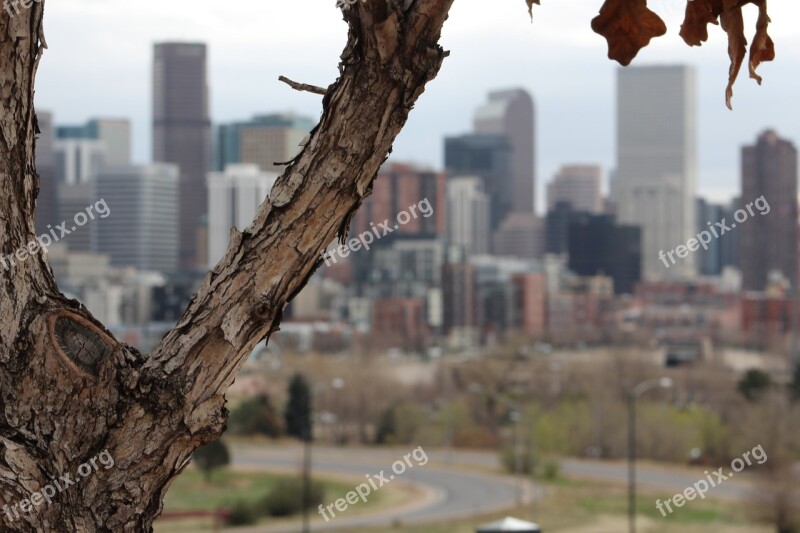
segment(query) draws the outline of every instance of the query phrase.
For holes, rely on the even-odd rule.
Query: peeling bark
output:
[[[326,89],[322,117],[300,154],[288,166],[251,225],[243,232],[234,231],[225,257],[208,275],[176,326],[148,356],[119,342],[84,308],[60,295],[42,253],[36,254],[6,270],[0,261],[0,529],[4,531],[151,531],[171,481],[180,473],[197,447],[219,437],[226,425],[225,393],[254,345],[278,329],[283,309],[320,264],[320,252],[337,236],[344,240],[351,217],[371,190],[374,178],[425,85],[436,76],[446,55],[437,42],[453,0],[375,1],[356,4],[343,12],[349,26],[348,42],[342,56],[339,78]],[[7,258],[35,239],[32,213],[39,182],[33,165],[36,121],[32,103],[36,68],[43,48],[42,15],[44,4],[34,3],[30,10],[0,18],[0,182],[0,254]],[[14,520],[1,507],[11,507],[106,449],[115,460],[113,469],[103,469]]]

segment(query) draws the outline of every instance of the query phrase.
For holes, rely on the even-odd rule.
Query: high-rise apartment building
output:
[[[213,172],[208,175],[209,202],[208,211],[208,252],[209,266],[213,266],[223,257],[229,243],[231,227],[243,230],[254,220],[260,205],[267,197],[279,174],[275,172],[264,172],[257,165],[249,164],[228,165],[223,173]]]
[[[547,200],[548,212],[554,210],[559,201],[569,204],[573,211],[584,212],[595,214],[601,213],[603,208],[601,167],[594,165],[568,165],[562,167],[547,186]]]
[[[179,172],[176,165],[159,163],[144,166],[106,167],[97,175],[94,188],[95,201],[104,199],[111,213],[107,218],[93,222],[93,247],[96,251],[109,255],[113,266],[130,266],[149,271],[172,272],[178,268],[178,215],[176,209],[179,191]]]
[[[643,234],[642,257],[642,271],[645,276],[660,278],[691,278],[696,274],[695,257],[692,253],[667,269],[659,259],[659,252],[672,250],[696,233],[696,83],[694,69],[686,66],[648,66],[619,69],[617,79],[617,166],[612,182],[612,196],[620,223],[640,226]]]
[[[797,281],[798,225],[798,155],[797,150],[792,143],[779,137],[774,131],[764,131],[753,146],[744,146],[741,154],[742,176],[742,194],[738,207],[746,216],[741,215],[732,223],[737,225],[735,231],[740,232],[740,259],[743,278],[743,290],[763,290],[772,274],[777,273],[794,285]],[[746,210],[748,203],[753,213],[752,217]]]
[[[58,139],[82,139],[101,141],[105,152],[105,163],[114,166],[131,165],[131,128],[130,121],[126,119],[95,118],[82,125],[64,125],[56,128],[56,135]]]
[[[474,132],[480,134],[501,135],[508,139],[511,149],[512,210],[516,212],[533,214],[535,210],[535,142],[534,136],[535,112],[533,100],[528,92],[522,89],[495,90],[489,94],[488,102],[478,109],[474,118]]]
[[[209,114],[209,91],[207,81],[207,45],[200,43],[161,43],[155,45],[153,69],[153,161],[178,165],[180,175],[178,212],[179,216],[180,263],[183,268],[193,268],[206,263],[205,258],[197,257],[197,233],[207,212],[206,174],[211,168],[212,151],[211,144],[211,124]]]
[[[256,116],[248,121],[220,125],[216,134],[214,165],[216,171],[221,172],[230,164],[241,163],[256,164],[265,172],[282,172],[285,165],[275,163],[284,163],[295,157],[301,151],[301,144],[316,124],[311,118],[290,114],[273,114]]]
[[[490,249],[489,234],[490,199],[484,191],[484,183],[482,178],[471,176],[463,176],[447,179],[447,245],[460,247],[468,255],[481,255],[488,254]]]

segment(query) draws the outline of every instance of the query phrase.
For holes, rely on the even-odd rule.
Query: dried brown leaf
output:
[[[775,60],[775,50],[773,41],[767,32],[770,21],[767,11],[767,0],[761,0],[756,2],[759,8],[759,15],[756,26],[756,33],[750,51],[749,67],[750,77],[754,79],[761,85],[762,79],[756,72],[757,67],[763,62]]]
[[[722,4],[721,0],[688,0],[687,5],[684,23],[682,24],[680,34],[686,43],[691,46],[699,46],[708,39],[708,24],[718,24],[718,17],[722,10]]]
[[[533,5],[534,3],[538,5],[540,5],[540,0],[526,0],[527,5],[529,10],[529,14],[533,19],[532,8],[533,10]]]
[[[746,55],[746,50],[747,40],[744,33],[744,23],[741,7],[733,7],[724,9],[720,16],[721,27],[728,34],[728,51],[731,62],[729,70],[729,81],[726,90],[726,104],[729,109],[732,109],[733,86],[738,76],[741,66]],[[726,2],[733,2],[736,0],[726,0]]]
[[[764,61],[772,61],[775,56],[774,44],[768,33],[770,19],[767,12],[767,0],[689,0],[686,11],[686,16],[680,33],[686,43],[692,46],[699,46],[708,39],[708,24],[717,24],[718,19],[728,38],[728,51],[731,62],[729,70],[729,79],[726,91],[726,105],[732,109],[733,87],[747,52],[747,46],[742,9],[745,5],[751,3],[757,5],[759,10],[755,36],[750,49],[749,70],[750,76],[760,84],[762,79],[756,72],[757,67]]]
[[[647,7],[647,0],[605,0],[598,16],[592,20],[592,29],[597,33],[605,37],[609,48],[608,57],[617,61],[623,65],[628,65],[641,49],[648,45],[652,38],[664,35],[666,31],[666,26],[662,19]]]

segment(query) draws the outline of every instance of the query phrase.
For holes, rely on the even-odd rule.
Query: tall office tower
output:
[[[490,92],[489,101],[478,109],[474,118],[474,133],[500,135],[506,137],[511,145],[512,211],[519,213],[535,213],[535,152],[534,131],[535,113],[533,99],[524,89],[510,89]]]
[[[617,167],[612,183],[612,193],[620,223],[641,226],[643,234],[642,270],[645,277],[692,278],[696,272],[694,253],[667,269],[659,259],[659,252],[672,250],[696,233],[695,214],[696,164],[696,86],[694,69],[686,66],[650,66],[619,69],[617,80]]]
[[[175,164],[154,163],[149,165],[121,167],[105,167],[97,176],[94,189],[94,201],[105,200],[111,214],[107,218],[90,222],[95,230],[93,234],[93,247],[96,251],[109,255],[113,266],[131,266],[145,271],[172,272],[178,268],[178,250],[179,240],[177,204],[179,189],[179,170]]]
[[[223,171],[228,164],[241,163],[257,164],[264,172],[282,172],[285,166],[275,163],[284,163],[295,157],[301,150],[301,144],[316,124],[309,118],[288,113],[281,114],[258,115],[248,121],[225,124],[218,127],[216,134],[214,165],[215,171]]]
[[[80,138],[57,138],[53,144],[55,153],[55,174],[57,183],[69,185],[92,183],[96,175],[106,165],[106,152],[105,143],[99,140]]]
[[[598,214],[603,211],[602,185],[601,170],[599,166],[593,165],[568,165],[562,167],[547,187],[547,198],[548,212],[554,210],[559,201],[569,204],[574,211]]]
[[[725,267],[729,266],[738,267],[738,261],[739,231],[728,231],[706,244],[707,249],[701,248],[696,251],[699,274],[706,276],[719,276]],[[730,205],[712,204],[702,198],[697,198],[697,233],[704,231],[709,231],[709,227],[724,219],[726,223],[732,221],[737,208]]]
[[[114,166],[131,165],[131,128],[130,121],[126,119],[95,118],[82,125],[71,125],[59,126],[56,130],[57,139],[84,139],[102,141],[105,152],[105,163]]]
[[[460,247],[468,255],[481,255],[489,253],[489,223],[490,201],[484,190],[484,183],[482,178],[478,177],[463,176],[448,179],[446,184],[447,194],[447,245]]]
[[[484,189],[490,200],[490,227],[493,231],[499,228],[504,219],[512,212],[514,195],[512,176],[512,147],[508,139],[500,135],[468,134],[455,137],[446,137],[445,142],[445,168],[450,176],[464,175],[469,176],[480,176],[484,181]]]
[[[494,232],[493,239],[492,254],[500,256],[527,259],[539,258],[543,256],[546,248],[546,234],[543,220],[532,213],[525,213],[519,212],[510,214],[503,222],[498,230]]]
[[[275,172],[264,172],[255,164],[233,164],[227,166],[223,173],[213,172],[208,175],[209,202],[208,211],[208,246],[209,266],[216,264],[224,255],[229,243],[231,227],[243,230],[254,220],[260,205],[268,195],[279,174]]]
[[[555,205],[548,209],[545,222],[546,240],[546,253],[551,254],[566,254],[568,251],[568,236],[569,226],[582,212],[574,210],[570,202],[559,201]]]
[[[614,290],[616,294],[632,293],[636,282],[641,279],[641,229],[634,226],[617,224],[614,215],[593,215],[584,213],[577,215],[570,225],[568,238],[569,270],[581,276],[592,276],[603,275],[611,277],[614,281]]]
[[[720,261],[721,269],[728,267],[733,267],[737,269],[741,269],[740,251],[740,244],[741,232],[728,232],[723,236],[720,237]],[[733,201],[723,207],[722,213],[722,217],[731,220],[735,212],[738,208],[740,199],[734,197]]]
[[[779,137],[774,131],[764,131],[753,146],[744,146],[741,153],[742,171],[742,194],[737,213],[744,212],[745,216],[740,215],[735,219],[740,237],[740,257],[744,290],[763,290],[771,274],[777,272],[794,285],[797,281],[797,240],[798,208],[797,204],[798,152],[792,143]],[[748,204],[754,215],[747,213]]]
[[[93,205],[94,199],[94,190],[96,177],[94,175],[91,182],[67,184],[63,183],[58,184],[58,206],[57,217],[58,223],[65,221],[71,223],[77,213],[85,211],[88,206]],[[70,252],[92,252],[93,233],[97,231],[97,226],[94,222],[78,228],[64,239],[63,243]]]
[[[212,154],[211,141],[211,124],[209,114],[209,92],[207,82],[207,51],[205,43],[162,43],[155,45],[153,72],[153,161],[176,164],[180,169],[179,214],[180,264],[182,268],[194,268],[205,263],[205,258],[197,257],[197,235],[201,222],[207,213],[206,173],[210,170]]]
[[[36,168],[39,175],[39,193],[37,198],[35,218],[38,236],[47,231],[47,224],[59,223],[60,219],[57,218],[58,207],[56,178],[55,173],[54,132],[53,123],[53,115],[49,112],[40,111],[36,113],[40,132],[36,140]]]

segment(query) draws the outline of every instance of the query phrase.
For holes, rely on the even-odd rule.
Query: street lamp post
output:
[[[523,499],[525,479],[523,473],[524,447],[520,425],[523,418],[519,403],[499,393],[493,393],[485,391],[482,385],[478,383],[473,383],[468,386],[469,393],[487,395],[502,403],[511,410],[510,418],[514,424],[514,452],[515,474],[518,478],[517,502],[520,507],[524,504]]]
[[[312,403],[312,407],[309,421],[304,431],[303,477],[302,475],[303,485],[302,495],[303,501],[302,522],[303,520],[302,529],[303,533],[310,533],[311,480],[312,458],[313,412],[313,394],[329,387],[325,385],[317,385],[311,389]],[[330,384],[330,388],[340,391],[344,386],[344,381],[340,378],[334,378]]]
[[[629,491],[628,490],[629,529],[630,533],[635,533],[636,529],[636,472],[635,468],[636,454],[636,415],[635,402],[638,397],[651,389],[659,387],[666,389],[673,387],[673,379],[666,377],[645,381],[639,384],[630,391],[628,395],[628,415],[629,413],[628,433]]]

